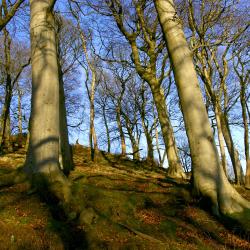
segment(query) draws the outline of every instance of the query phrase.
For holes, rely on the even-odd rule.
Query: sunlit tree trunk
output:
[[[239,80],[240,84],[240,99],[242,114],[243,123],[244,127],[244,140],[245,152],[246,166],[245,187],[250,190],[250,165],[249,146],[249,133],[248,118],[249,112],[247,115],[247,106],[246,95],[247,85],[249,84],[249,80],[250,76],[248,71],[247,73],[245,68],[246,64],[247,63],[242,62],[242,61],[239,55],[238,60],[238,65],[234,65],[234,68]],[[238,70],[237,66],[239,66],[241,71]],[[250,115],[249,118],[250,120]]]
[[[242,111],[242,115],[244,127],[244,137],[245,151],[246,165],[246,169],[245,186],[246,188],[250,189],[250,166],[249,147],[249,131],[247,117],[246,103],[245,92],[245,84],[241,84],[241,91],[240,96]]]
[[[221,156],[221,163],[223,168],[226,175],[227,177],[227,166],[225,150],[224,144],[224,140],[222,131],[221,127],[221,123],[218,110],[217,105],[215,108],[215,114],[217,126],[218,139],[219,143],[220,150]]]
[[[159,134],[157,126],[157,119],[154,113],[154,121],[155,135],[156,150],[157,150],[159,161],[159,167],[163,167],[163,166],[165,159],[166,155],[166,151],[165,150],[163,155],[162,157],[161,152],[159,140]],[[154,110],[152,111],[154,112]]]
[[[126,145],[125,138],[121,122],[121,114],[120,107],[118,106],[116,109],[116,120],[119,132],[121,143],[121,155],[124,156],[126,155]],[[121,104],[117,104],[119,105]]]
[[[129,119],[126,115],[124,115],[126,126],[129,137],[131,143],[133,156],[133,160],[139,160],[140,158],[139,150],[139,146],[137,141],[134,135],[133,134],[133,129],[131,127],[131,123]]]
[[[222,112],[220,114],[221,126],[223,134],[228,150],[232,163],[234,169],[235,177],[235,183],[239,185],[240,185],[244,184],[242,167],[241,164],[239,157],[239,154],[236,148],[235,147],[232,137],[231,132],[229,127],[227,114],[226,114]]]
[[[154,100],[158,115],[159,121],[161,127],[162,133],[163,138],[169,166],[167,171],[169,176],[175,178],[184,178],[185,174],[180,161],[176,144],[173,129],[170,120],[168,112],[165,101],[164,93],[163,89],[155,84],[151,84],[151,88]]]
[[[91,61],[88,54],[87,47],[87,43],[85,35],[81,28],[80,23],[79,17],[76,13],[72,12],[72,13],[77,21],[77,24],[78,30],[80,34],[81,44],[87,63],[91,73],[91,81],[90,92],[86,81],[86,88],[87,88],[90,105],[90,115],[89,136],[89,141],[91,152],[91,160],[94,161],[95,156],[95,152],[98,148],[97,139],[94,122],[95,116],[95,103],[94,103],[96,84],[96,72],[95,65]]]
[[[57,54],[57,45],[55,31],[55,21],[53,11],[53,7],[56,1],[44,1],[30,0],[31,21],[30,22],[31,44],[32,80],[31,118],[30,119],[30,139],[25,168],[26,172],[31,173],[35,180],[34,184],[41,188],[39,185],[52,190],[57,197],[66,202],[70,199],[70,191],[65,177],[60,169],[59,158],[60,145],[59,141],[60,133],[60,99],[59,95],[60,91],[60,84]]]
[[[138,108],[140,114],[142,125],[146,139],[147,143],[147,159],[149,162],[153,162],[154,160],[154,149],[153,144],[152,131],[153,127],[152,126],[150,131],[149,126],[146,119],[146,100],[144,94],[145,96],[145,90],[144,81],[142,84],[141,94],[140,94],[142,102],[141,107]]]
[[[150,134],[146,125],[146,124],[145,120],[143,116],[141,116],[142,122],[142,124],[143,128],[147,143],[147,158],[151,163],[154,159],[154,153],[153,142],[151,134]]]
[[[102,111],[103,115],[104,123],[106,131],[107,141],[107,152],[110,153],[111,151],[111,145],[110,134],[108,124],[106,113],[105,105],[102,106]]]
[[[178,17],[175,9],[173,0],[154,0],[166,42],[173,69],[183,115],[191,153],[193,172],[193,187],[196,193],[208,198],[211,202],[213,210],[216,214],[228,214],[241,213],[246,209],[250,209],[250,203],[241,197],[233,187],[229,183],[221,166],[212,131],[204,103],[198,80],[192,59],[192,55],[190,51],[182,28],[181,21]]]

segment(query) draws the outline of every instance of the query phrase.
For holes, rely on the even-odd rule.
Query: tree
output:
[[[249,189],[250,189],[250,166],[249,145],[249,129],[248,124],[250,119],[249,114],[247,116],[247,99],[249,99],[249,93],[247,98],[247,86],[249,83],[250,72],[248,71],[246,67],[248,62],[249,62],[249,58],[244,59],[243,55],[242,57],[242,53],[241,51],[236,54],[235,59],[236,57],[234,64],[234,69],[236,73],[239,80],[240,86],[240,100],[242,112],[242,116],[244,129],[244,140],[245,154],[246,166],[245,187]]]
[[[13,91],[21,75],[24,70],[30,63],[30,59],[27,59],[27,49],[23,48],[23,52],[19,53],[17,44],[13,43],[11,36],[6,28],[4,28],[4,61],[1,66],[2,66],[4,71],[3,76],[5,88],[5,92],[4,103],[1,118],[1,123],[0,146],[1,150],[4,148],[11,149],[10,140],[10,111],[11,103],[13,95]]]
[[[152,4],[148,4],[145,0],[132,1],[128,3],[121,1],[110,0],[105,2],[109,12],[107,15],[112,15],[113,18],[118,28],[130,46],[131,52],[131,57],[137,72],[142,79],[150,86],[157,111],[165,145],[165,148],[169,164],[168,173],[171,177],[183,178],[185,174],[181,165],[175,140],[173,128],[170,120],[168,111],[165,100],[164,91],[162,84],[165,77],[165,72],[168,54],[162,55],[165,46],[158,31],[159,24],[157,17],[152,10]],[[134,15],[129,15],[130,12],[129,8],[133,8]]]
[[[174,72],[175,81],[178,91],[182,113],[183,113],[185,125],[189,143],[192,162],[193,180],[193,187],[196,193],[208,198],[211,202],[213,211],[218,215],[222,214],[232,216],[236,214],[242,214],[245,210],[250,212],[250,203],[240,196],[236,190],[229,183],[221,166],[212,131],[205,106],[203,102],[202,95],[189,48],[182,28],[181,21],[176,12],[173,0],[154,0],[155,5],[162,28]]]
[[[10,1],[6,2],[6,0],[2,0],[1,2],[0,9],[0,30],[1,32],[4,28],[10,21],[14,16],[21,5],[25,0],[18,0],[13,3],[10,3]]]
[[[237,30],[239,19],[232,10],[232,5],[218,1],[211,3],[205,0],[198,4],[188,1],[188,25],[192,34],[190,41],[193,51],[196,64],[196,69],[203,82],[204,81],[207,98],[212,105],[215,116],[217,127],[219,144],[220,148],[222,163],[225,173],[227,168],[226,163],[226,158],[224,146],[224,138],[226,143],[234,170],[235,176],[235,182],[238,184],[244,184],[242,167],[240,162],[239,155],[234,142],[230,128],[229,119],[229,109],[231,108],[229,102],[229,94],[230,88],[228,87],[229,63],[231,49],[232,45],[239,41],[242,35],[246,30],[249,25],[243,25]],[[230,31],[234,29],[234,33]],[[204,8],[205,4],[207,8]]]
[[[57,49],[55,17],[53,12],[53,8],[56,1],[44,1],[30,0],[31,20],[30,26],[31,42],[32,82],[32,92],[30,126],[30,139],[26,162],[25,171],[32,175],[36,187],[41,188],[45,188],[53,191],[54,195],[64,202],[70,201],[70,189],[66,178],[60,168],[59,158],[60,134],[60,109],[61,105],[59,96],[60,90],[60,82],[58,61],[57,57],[58,53]],[[41,190],[42,194],[45,191]]]
[[[140,85],[139,89],[135,91],[134,92],[135,97],[134,97],[138,111],[139,112],[142,126],[146,138],[147,144],[147,160],[153,164],[154,158],[153,131],[154,127],[154,123],[153,121],[150,125],[150,120],[153,120],[152,114],[150,118],[150,115],[152,111],[152,107],[153,105],[150,93],[149,94],[149,89],[143,81]]]
[[[78,14],[79,9],[75,10],[74,11],[72,7],[70,2],[70,9],[73,16],[77,23],[77,30],[79,33],[81,44],[82,50],[85,57],[86,63],[86,67],[81,63],[80,62],[81,65],[85,70],[86,77],[85,84],[90,105],[90,113],[89,134],[89,141],[91,152],[91,158],[93,162],[94,160],[95,154],[95,150],[97,150],[98,146],[96,133],[95,128],[94,119],[95,121],[95,103],[94,101],[95,97],[95,93],[97,82],[97,74],[96,70],[97,66],[95,62],[95,58],[91,57],[89,54],[87,43],[87,37],[80,24],[80,18]],[[90,81],[90,86],[88,86],[88,85]]]

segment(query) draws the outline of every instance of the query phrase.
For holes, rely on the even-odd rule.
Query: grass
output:
[[[250,249],[249,238],[240,236],[234,228],[230,230],[208,212],[200,208],[198,202],[192,199],[188,191],[189,183],[178,184],[166,179],[164,170],[150,166],[142,162],[134,162],[128,159],[123,159],[116,155],[111,155],[98,152],[97,161],[92,163],[89,159],[89,149],[78,146],[74,151],[74,160],[76,167],[70,176],[72,183],[72,190],[76,202],[72,206],[85,207],[78,220],[68,221],[61,209],[52,202],[48,204],[41,200],[36,193],[28,194],[29,186],[25,183],[6,188],[0,189],[0,249],[112,249],[169,249],[173,250],[204,249]],[[0,157],[0,175],[10,172],[20,166],[24,160],[24,152],[20,151]],[[246,198],[250,199],[250,192],[242,189],[240,191]]]

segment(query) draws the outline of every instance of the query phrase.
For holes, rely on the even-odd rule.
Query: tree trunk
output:
[[[150,85],[152,92],[155,104],[157,111],[160,124],[165,145],[166,152],[169,166],[168,169],[168,174],[170,177],[177,178],[185,178],[185,174],[180,161],[177,148],[175,141],[173,129],[170,121],[165,101],[163,89],[155,83],[151,82],[151,85]]]
[[[221,163],[224,170],[226,177],[227,175],[227,164],[225,151],[224,144],[224,140],[222,131],[220,118],[219,113],[217,106],[218,104],[215,107],[215,116],[217,125],[217,129],[219,145],[220,149],[221,157]]]
[[[91,160],[94,161],[95,153],[95,149],[96,151],[98,147],[97,142],[97,140],[94,123],[95,113],[94,99],[96,86],[96,70],[94,64],[90,61],[87,49],[87,47],[85,35],[80,26],[80,24],[79,17],[75,14],[73,14],[77,22],[78,31],[80,32],[81,43],[82,47],[87,63],[88,66],[91,72],[91,88],[90,93],[88,88],[87,81],[86,84],[86,88],[87,88],[90,105],[90,118],[89,137],[89,141],[91,152]]]
[[[128,117],[126,115],[125,118],[126,126],[129,137],[131,143],[133,155],[133,160],[139,160],[140,158],[139,150],[139,146],[136,139],[135,138],[133,134],[133,130],[132,130],[130,122]]]
[[[32,176],[35,180],[34,183],[43,193],[43,188],[51,189],[58,198],[66,202],[70,200],[70,190],[67,184],[66,178],[60,170],[59,163],[59,157],[60,145],[59,141],[60,133],[60,101],[59,94],[60,84],[58,63],[57,56],[57,45],[55,31],[55,22],[52,10],[54,1],[42,1],[30,0],[31,22],[30,21],[31,45],[32,79],[31,119],[30,117],[30,139],[26,162],[25,171],[32,174]]]
[[[143,101],[141,108],[142,109],[139,109],[140,114],[142,123],[142,125],[146,139],[147,143],[147,159],[149,162],[153,162],[154,160],[154,153],[153,142],[152,137],[149,130],[148,129],[148,124],[146,124],[145,113],[145,104],[146,106],[144,95],[144,90],[141,95],[141,97]]]
[[[121,116],[120,107],[117,107],[116,110],[116,119],[117,123],[120,136],[121,144],[121,152],[122,150],[121,154],[122,156],[126,156],[126,147],[125,138],[121,122]]]
[[[5,92],[5,97],[4,104],[2,112],[2,116],[1,123],[2,121],[1,127],[0,144],[0,148],[4,148],[9,149],[10,142],[9,140],[10,134],[10,130],[11,129],[7,128],[8,124],[7,124],[9,120],[9,125],[10,127],[10,108],[12,96],[12,85],[10,69],[11,65],[10,48],[11,44],[11,40],[8,32],[5,28],[4,30],[4,44],[5,42],[4,53],[5,61],[4,65],[6,77]]]
[[[105,106],[102,107],[103,115],[104,123],[106,131],[107,139],[107,145],[108,149],[107,147],[107,152],[110,153],[111,151],[111,146],[110,135],[109,130],[108,123],[107,119],[106,114]]]
[[[156,123],[156,118],[154,113],[154,121],[155,135],[156,149],[158,154],[159,162],[159,167],[163,167],[164,161],[165,161],[166,151],[164,151],[164,154],[162,158],[161,153],[159,142],[159,135]]]
[[[213,210],[216,214],[228,214],[241,213],[246,209],[250,209],[250,203],[241,197],[233,187],[229,183],[221,166],[212,131],[204,103],[198,80],[192,59],[192,55],[190,51],[181,25],[181,21],[177,16],[173,0],[154,0],[160,22],[163,30],[164,36],[174,72],[175,80],[179,96],[189,143],[192,161],[193,171],[193,187],[196,193],[208,198],[211,202]]]
[[[95,151],[96,151],[98,146],[97,143],[97,139],[95,130],[94,121],[94,91],[92,92],[91,90],[91,96],[93,95],[93,97],[91,97],[90,103],[90,126],[89,131],[90,129],[89,135],[89,139],[91,151],[91,160],[94,161],[95,159]]]
[[[58,61],[59,75],[59,111],[60,131],[59,143],[60,145],[59,158],[60,166],[66,176],[68,176],[70,172],[70,171],[74,169],[73,158],[71,147],[69,143],[68,133],[67,120],[67,116],[65,104],[64,84],[63,79],[63,74],[62,72],[60,63]]]
[[[154,151],[152,138],[147,129],[144,129],[145,137],[146,135],[147,147],[147,159],[151,162],[155,161],[154,160]]]
[[[250,166],[249,147],[249,132],[247,116],[246,103],[246,95],[245,97],[246,91],[246,87],[245,85],[246,83],[242,81],[241,84],[240,99],[242,111],[242,115],[244,127],[244,143],[245,149],[246,167],[245,186],[248,189],[250,189]]]
[[[23,135],[22,118],[22,92],[18,83],[18,82],[16,83],[18,95],[18,145],[20,148],[23,147],[24,144],[23,141],[24,140]]]
[[[221,126],[223,135],[227,146],[232,163],[234,171],[235,177],[235,183],[238,185],[243,185],[244,183],[243,172],[241,164],[239,157],[239,154],[236,148],[235,148],[231,133],[230,128],[228,122],[227,114],[220,112]]]

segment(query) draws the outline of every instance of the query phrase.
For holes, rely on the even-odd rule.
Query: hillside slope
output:
[[[77,202],[74,206],[85,207],[79,219],[80,224],[75,221],[68,221],[59,207],[51,201],[41,199],[36,193],[28,192],[28,184],[20,184],[7,188],[0,189],[0,249],[144,249],[169,249],[173,250],[192,249],[250,249],[249,236],[241,237],[239,228],[227,228],[209,213],[199,207],[199,201],[192,199],[188,191],[189,183],[178,183],[166,178],[165,171],[154,166],[150,166],[145,162],[135,162],[102,152],[98,152],[96,162],[89,162],[89,149],[78,145],[74,150],[75,170],[71,173],[72,189]],[[23,163],[25,152],[21,151],[0,157],[0,176],[15,169]],[[240,193],[249,199],[250,192],[242,189]]]

